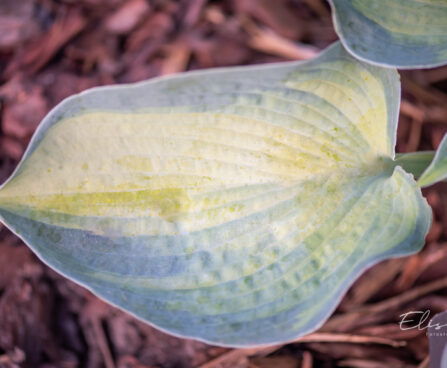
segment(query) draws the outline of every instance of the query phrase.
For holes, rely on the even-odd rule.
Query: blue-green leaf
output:
[[[447,0],[329,0],[332,6],[335,27],[344,45],[353,55],[362,60],[385,66],[394,66],[400,68],[422,68],[439,66],[447,63]]]
[[[349,286],[364,269],[385,258],[414,253],[422,247],[432,214],[412,176],[393,162],[400,87],[397,72],[356,61],[337,43],[312,61],[194,72],[132,85],[94,89],[65,100],[43,120],[16,172],[0,190],[0,215],[3,222],[18,234],[44,262],[113,304],[170,333],[228,346],[248,346],[288,341],[316,329],[330,315]]]
[[[433,160],[430,164],[422,174],[418,180],[418,184],[422,187],[429,186],[443,180],[447,179],[447,135],[445,135],[442,140],[437,150]]]

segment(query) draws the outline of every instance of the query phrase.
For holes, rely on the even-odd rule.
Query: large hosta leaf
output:
[[[364,60],[383,65],[404,68],[429,67],[447,64],[447,0],[329,0],[333,9],[335,27],[345,47],[357,57]]]
[[[292,339],[319,327],[334,309],[344,292],[364,268],[387,257],[409,254],[420,249],[430,222],[430,211],[413,178],[393,162],[399,95],[398,75],[394,70],[378,68],[355,60],[337,43],[312,62],[236,68],[190,73],[129,86],[94,89],[68,99],[49,114],[37,132],[19,168],[0,191],[1,219],[51,266],[112,303],[173,334],[192,337],[216,344],[239,346],[275,343]]]

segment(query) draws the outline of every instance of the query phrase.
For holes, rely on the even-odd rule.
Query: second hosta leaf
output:
[[[430,211],[412,176],[392,164],[400,92],[397,72],[357,62],[337,43],[312,62],[236,68],[191,73],[128,86],[95,89],[68,99],[50,113],[39,128],[18,169],[0,191],[0,217],[50,266],[93,291],[98,296],[171,333],[229,346],[244,346],[284,342],[314,330],[329,316],[348,287],[364,268],[385,258],[419,251],[430,222]]]
[[[419,186],[424,187],[434,184],[443,180],[447,179],[447,135],[445,135],[440,143],[432,162],[430,164],[425,170],[422,174],[418,181]]]
[[[447,64],[447,0],[328,0],[332,5],[336,30],[347,49],[357,57],[378,64],[403,68],[430,67]]]

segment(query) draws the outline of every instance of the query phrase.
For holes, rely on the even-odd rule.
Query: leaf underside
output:
[[[128,86],[95,89],[66,100],[48,115],[36,133],[18,169],[0,191],[0,216],[7,226],[17,233],[47,264],[117,306],[170,333],[225,346],[247,346],[286,342],[315,329],[329,316],[348,287],[364,269],[382,259],[419,251],[430,222],[430,211],[411,175],[392,165],[400,90],[397,72],[356,61],[337,43],[311,62],[235,68],[189,73]]]
[[[432,67],[447,64],[447,0],[329,0],[332,6],[335,28],[346,48],[357,57],[363,60],[386,66],[393,66],[401,68],[419,68]]]

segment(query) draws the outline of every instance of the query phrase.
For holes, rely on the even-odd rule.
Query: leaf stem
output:
[[[418,152],[414,152],[401,154],[396,154],[396,157],[394,161],[394,166],[400,166],[407,172],[413,174],[416,179],[420,177],[425,170],[430,164],[434,157],[436,151],[422,151]]]

